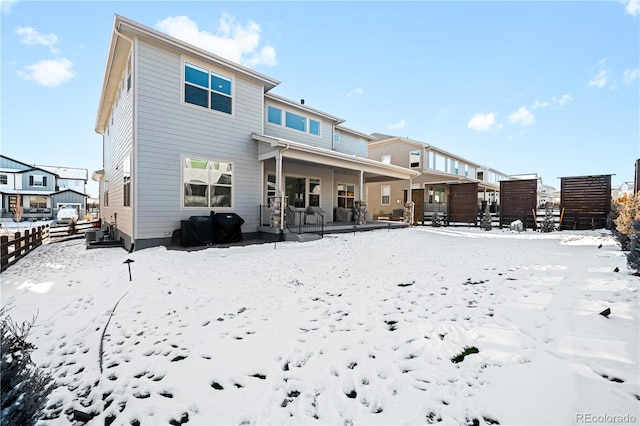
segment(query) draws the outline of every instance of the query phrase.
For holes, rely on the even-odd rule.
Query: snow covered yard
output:
[[[541,234],[530,231],[520,234],[508,231],[426,227],[328,236],[315,242],[270,244],[186,252],[154,248],[131,253],[118,249],[86,249],[82,240],[43,245],[1,275],[2,304],[16,322],[38,317],[29,339],[38,346],[32,358],[52,371],[59,386],[50,397],[44,425],[68,424],[72,408],[98,415],[89,424],[147,425],[280,424],[582,424],[595,417],[609,423],[636,423],[640,420],[639,313],[640,278],[629,275],[624,254],[606,231],[569,231]],[[107,321],[102,370],[100,366],[100,341]],[[469,347],[474,349],[458,363],[451,360]],[[131,258],[132,282],[124,260]],[[612,309],[609,318],[597,314],[606,308]]]

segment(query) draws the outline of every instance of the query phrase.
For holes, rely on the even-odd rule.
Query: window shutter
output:
[[[45,175],[43,178],[43,186],[47,186],[47,178]]]
[[[33,176],[29,176],[29,185],[32,186],[33,186],[34,182],[34,180]]]

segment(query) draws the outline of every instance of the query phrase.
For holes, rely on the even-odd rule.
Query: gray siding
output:
[[[132,88],[128,91],[126,82],[127,76],[126,72],[120,77],[121,82],[113,109],[107,125],[107,130],[103,137],[103,154],[104,180],[108,181],[109,186],[108,193],[108,205],[104,206],[104,195],[100,187],[101,201],[100,216],[106,223],[112,223],[117,220],[117,226],[120,232],[129,235],[133,235],[133,224],[132,207],[124,207],[123,174],[123,162],[127,155],[132,155],[133,141],[133,101],[135,86],[132,82]],[[133,205],[134,191],[132,191],[131,205]]]
[[[363,158],[367,158],[368,152],[367,146],[367,142],[363,139],[354,134],[340,131],[338,131],[339,137],[339,141],[335,145],[335,150],[339,152],[358,156]]]
[[[233,78],[233,116],[182,103],[182,59],[180,55],[144,41],[140,39],[138,54],[138,94],[137,121],[138,125],[137,154],[137,220],[136,239],[167,239],[173,230],[180,228],[180,221],[194,215],[208,215],[211,210],[204,208],[182,208],[182,155],[234,163],[233,209],[214,209],[219,212],[232,211],[244,218],[243,232],[256,232],[258,224],[258,206],[261,201],[261,168],[257,158],[257,143],[251,139],[251,132],[262,132],[263,86],[209,64],[209,68]],[[198,64],[207,65],[190,58],[184,58]]]
[[[41,170],[33,170],[28,172],[22,173],[22,190],[39,191],[55,191],[55,182],[56,176],[48,172]],[[29,185],[30,177],[35,175],[46,176],[47,184],[43,186],[33,186]]]
[[[25,170],[29,168],[25,166],[25,165],[2,156],[0,156],[0,169],[4,169]]]

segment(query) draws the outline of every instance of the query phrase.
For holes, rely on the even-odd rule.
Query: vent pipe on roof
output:
[[[301,99],[300,102],[303,106],[305,104],[305,100],[303,99]]]

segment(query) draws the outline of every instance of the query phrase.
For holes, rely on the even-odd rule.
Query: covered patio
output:
[[[316,147],[280,138],[255,133],[251,136],[258,144],[258,156],[263,167],[264,177],[263,203],[260,208],[261,216],[259,232],[273,234],[283,233],[285,229],[294,233],[317,232],[309,229],[321,224],[324,232],[349,232],[353,230],[383,228],[391,226],[408,226],[396,223],[391,225],[383,221],[374,221],[372,215],[366,210],[366,182],[401,181],[406,188],[410,188],[414,178],[420,175],[419,171],[409,169],[331,150]]]

